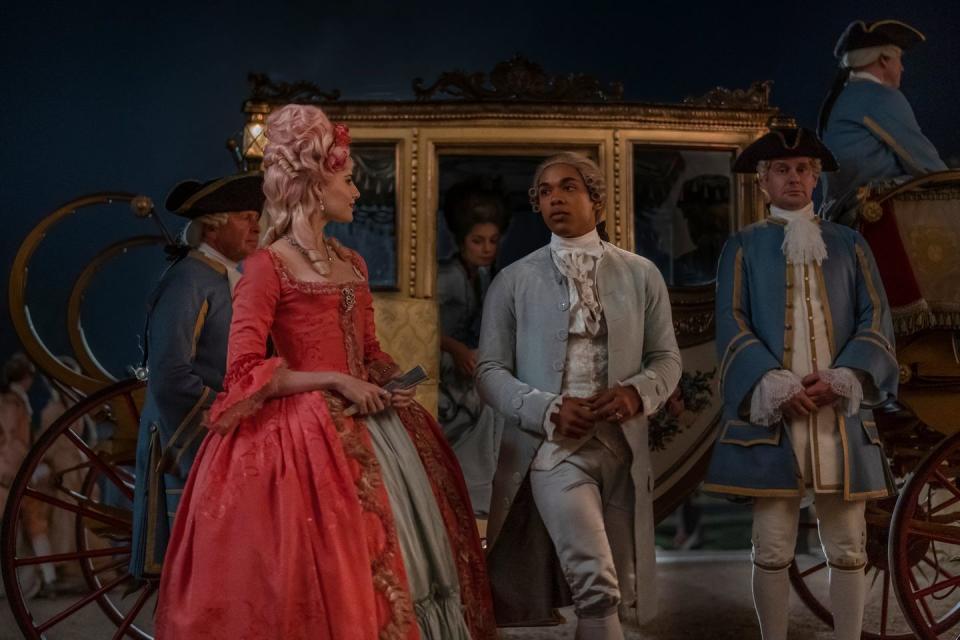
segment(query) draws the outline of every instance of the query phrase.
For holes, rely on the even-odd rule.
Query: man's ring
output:
[[[623,420],[623,416],[621,412],[617,411],[614,415],[615,418],[617,422],[621,422]]]

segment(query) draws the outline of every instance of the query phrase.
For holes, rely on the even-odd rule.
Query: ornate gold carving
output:
[[[670,290],[671,305],[673,309],[673,323],[679,347],[683,349],[708,342],[714,339],[715,327],[715,315],[714,310],[715,292],[713,284],[694,287],[684,288],[674,288]]]
[[[323,105],[324,110],[331,118],[348,122],[381,123],[399,123],[414,122],[416,126],[453,120],[468,120],[509,121],[529,126],[565,126],[581,128],[593,125],[606,129],[625,121],[641,123],[645,130],[673,130],[714,132],[732,130],[754,131],[767,127],[768,120],[777,112],[772,106],[763,110],[751,109],[719,109],[685,105],[662,105],[638,103],[597,103],[591,104],[518,102],[507,104],[484,104],[454,101],[374,103],[341,101]]]
[[[273,105],[278,105],[290,103],[311,104],[324,103],[338,100],[340,96],[340,91],[335,89],[327,91],[312,83],[304,81],[290,83],[273,81],[264,73],[248,73],[248,81],[251,87],[251,92],[247,104],[263,103]]]
[[[739,89],[732,90],[718,86],[699,97],[693,96],[684,99],[685,104],[704,106],[716,108],[731,108],[764,109],[769,107],[769,101],[772,84],[770,80],[753,82],[747,90]]]
[[[410,174],[411,175],[409,204],[410,218],[409,226],[410,248],[410,268],[408,288],[410,297],[416,295],[417,256],[418,252],[417,233],[418,196],[417,185],[418,180],[419,130],[415,127],[412,131],[411,144],[411,151]]]
[[[622,211],[622,191],[621,186],[622,182],[621,178],[622,172],[621,149],[621,135],[618,129],[613,132],[614,142],[613,148],[614,168],[614,187],[613,191],[614,195],[614,238],[617,243],[622,245],[624,236],[623,237],[622,222],[623,218]]]
[[[623,83],[613,82],[605,90],[597,79],[584,74],[570,74],[563,76],[549,76],[541,66],[526,59],[518,54],[509,60],[498,63],[488,75],[480,72],[468,73],[461,71],[444,72],[430,87],[425,87],[422,77],[414,79],[412,87],[418,101],[435,100],[438,95],[477,102],[490,101],[547,101],[602,102],[623,100]]]
[[[874,201],[868,201],[860,204],[860,217],[867,222],[874,223],[880,220],[883,215],[883,210],[882,205]]]

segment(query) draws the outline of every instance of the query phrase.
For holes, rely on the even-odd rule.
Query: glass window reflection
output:
[[[696,286],[715,281],[717,262],[723,245],[733,228],[732,191],[732,151],[687,150],[636,145],[634,149],[633,175],[634,179],[634,215],[636,252],[652,260],[660,269],[669,286]]]
[[[327,228],[330,234],[351,248],[356,249],[368,264],[370,286],[375,290],[397,290],[397,239],[396,224],[398,207],[396,189],[396,144],[351,144],[352,156],[355,164],[354,179],[361,194],[354,211],[354,221],[349,224],[330,223]]]

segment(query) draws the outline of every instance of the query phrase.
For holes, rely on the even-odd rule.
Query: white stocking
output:
[[[762,640],[786,640],[787,636],[789,595],[790,588],[788,572],[787,568],[774,571],[767,570],[754,565],[753,570],[753,592],[754,602],[761,629]]]
[[[39,534],[32,537],[31,542],[32,547],[37,556],[47,556],[52,554],[51,542],[46,534]],[[40,564],[40,568],[43,578],[44,584],[53,584],[56,580],[56,573],[54,565],[48,562]]]
[[[866,588],[864,569],[844,570],[831,567],[830,572],[830,586],[829,590],[835,631],[835,639],[840,640],[859,640],[861,636],[862,621]]]

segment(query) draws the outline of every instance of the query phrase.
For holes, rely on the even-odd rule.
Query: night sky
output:
[[[4,83],[0,195],[5,232],[0,234],[0,253],[7,274],[16,249],[28,231],[50,210],[78,195],[102,190],[128,190],[150,195],[159,205],[171,185],[186,177],[207,178],[235,171],[223,142],[242,127],[247,71],[262,71],[281,81],[309,80],[325,88],[339,88],[346,99],[411,99],[411,80],[419,76],[430,82],[444,70],[486,71],[518,51],[552,73],[590,73],[605,82],[622,80],[628,100],[680,102],[685,96],[700,95],[716,85],[745,89],[754,80],[773,79],[773,104],[813,128],[818,107],[836,71],[831,49],[843,28],[853,19],[902,18],[926,33],[928,41],[906,56],[903,88],[924,130],[952,165],[960,164],[960,129],[954,116],[960,102],[960,2],[614,3],[193,2],[178,9],[173,2],[7,3],[3,11],[2,76]],[[40,257],[44,263],[31,274],[30,298],[37,324],[59,350],[63,345],[64,304],[73,279],[86,256],[109,241],[153,229],[116,210],[76,220],[52,237]],[[112,307],[114,288],[133,287],[149,291],[161,262],[157,253],[104,280],[89,302],[99,309],[99,314],[130,316],[105,336],[124,343],[126,354],[135,346],[134,333],[119,333],[140,324],[142,314]],[[7,310],[7,278],[0,287],[0,359],[18,348]]]

